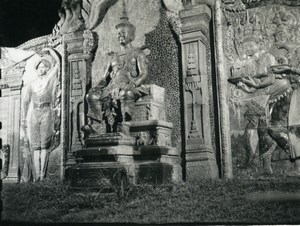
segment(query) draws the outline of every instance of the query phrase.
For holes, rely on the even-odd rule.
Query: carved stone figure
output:
[[[34,181],[45,179],[47,160],[52,143],[51,143],[55,129],[54,127],[55,115],[59,114],[59,109],[54,109],[57,105],[57,86],[60,67],[60,60],[55,51],[49,48],[42,49],[43,56],[36,64],[36,68],[38,76],[36,80],[29,84],[23,100],[23,104],[24,114],[22,120],[22,126],[24,130],[25,137],[29,137],[30,148],[33,153],[34,171]],[[33,109],[30,115],[30,124],[27,129],[27,117],[29,106],[32,103]]]
[[[93,88],[86,96],[89,107],[88,117],[90,118],[91,123],[89,128],[85,127],[84,130],[89,133],[95,133],[97,134],[109,132],[125,132],[124,122],[132,120],[131,119],[135,101],[143,95],[147,93],[142,85],[148,74],[148,62],[145,53],[139,48],[134,48],[131,43],[134,39],[135,35],[135,27],[129,21],[126,11],[124,1],[123,4],[123,10],[120,22],[116,27],[118,31],[118,39],[121,46],[121,51],[107,54],[108,62],[103,78],[96,87]]]
[[[294,164],[294,169],[287,173],[290,176],[300,176],[300,129],[299,131],[300,119],[299,115],[300,107],[300,92],[299,87],[300,77],[299,79],[300,73],[300,48],[298,48],[292,53],[287,54],[287,58],[289,59],[289,65],[279,65],[272,68],[273,72],[280,75],[285,76],[287,75],[292,82],[292,86],[294,90],[291,97],[289,111],[288,116],[288,129],[286,138],[284,141],[289,150],[290,155],[290,159]]]
[[[278,118],[279,110],[281,115],[286,114],[285,108],[278,108],[278,97],[286,96],[290,89],[290,84],[288,80],[279,78],[271,71],[271,67],[277,64],[275,57],[268,53],[259,49],[258,43],[260,43],[259,37],[249,35],[244,38],[243,43],[243,48],[247,57],[247,59],[240,62],[238,64],[232,71],[233,76],[228,80],[236,83],[238,88],[249,94],[248,96],[252,98],[252,101],[248,102],[247,107],[248,109],[245,114],[246,120],[247,118],[249,122],[246,127],[244,136],[246,140],[245,145],[245,149],[250,153],[248,161],[246,164],[251,164],[256,155],[256,150],[258,146],[260,156],[263,160],[265,173],[272,174],[271,161],[271,155],[277,145],[286,150],[285,144],[281,142],[284,125],[286,125],[283,118]]]

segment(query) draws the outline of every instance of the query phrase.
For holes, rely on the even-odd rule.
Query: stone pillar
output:
[[[62,115],[63,129],[62,134],[63,140],[62,142],[66,159],[66,168],[67,168],[75,164],[74,156],[72,152],[83,148],[83,134],[81,131],[81,127],[87,123],[86,113],[87,106],[85,96],[90,86],[91,80],[91,71],[92,51],[95,46],[94,39],[94,35],[91,31],[87,30],[85,31],[80,31],[66,34],[63,36],[64,54],[63,74],[62,83]]]
[[[210,74],[208,68],[210,65],[210,31],[211,11],[209,7],[205,5],[197,5],[185,9],[179,12],[180,19],[182,24],[180,37],[182,53],[182,75],[184,98],[185,137],[186,180],[198,178],[218,178],[218,168],[216,163],[215,154],[212,146],[211,127],[211,121],[209,103],[210,96],[208,86],[208,82]]]
[[[1,91],[0,102],[0,120],[2,123],[2,128],[0,136],[2,140],[2,147],[5,145],[9,145],[10,150],[9,159],[8,174],[6,178],[6,181],[18,182],[19,180],[18,172],[19,168],[20,151],[20,125],[21,103],[22,76],[25,69],[25,64],[19,64],[18,67],[11,68],[4,70],[3,69],[1,73],[0,86]]]
[[[233,176],[232,161],[230,130],[229,117],[229,108],[227,99],[228,95],[228,84],[227,77],[225,73],[225,61],[224,57],[225,55],[223,49],[223,43],[222,22],[222,13],[221,0],[216,0],[214,9],[215,9],[214,17],[215,33],[215,43],[217,67],[217,74],[219,110],[220,117],[219,118],[220,135],[221,139],[222,173],[222,177],[230,180]]]

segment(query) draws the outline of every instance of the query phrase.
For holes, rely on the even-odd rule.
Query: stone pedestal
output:
[[[191,180],[198,178],[218,178],[218,168],[216,163],[215,154],[212,144],[212,119],[210,105],[212,96],[209,91],[211,86],[209,83],[211,77],[210,62],[210,31],[211,11],[209,7],[205,5],[195,5],[180,11],[179,15],[182,24],[180,37],[182,52],[182,60],[184,100],[185,136],[185,147],[186,179]]]
[[[181,180],[181,169],[180,162],[178,158],[178,152],[177,148],[157,146],[141,146],[119,145],[114,146],[104,146],[92,148],[88,148],[77,151],[74,152],[75,160],[77,164],[68,170],[72,184],[78,186],[83,185],[87,183],[91,186],[96,185],[99,181],[107,178],[111,180],[117,172],[126,172],[127,178],[133,183],[155,183],[157,184],[177,182]]]
[[[172,124],[164,121],[166,117],[164,105],[164,89],[154,85],[149,85],[144,87],[149,91],[149,95],[143,97],[136,102],[132,121],[126,123],[129,127],[129,134],[117,133],[110,133],[98,135],[94,135],[85,140],[85,148],[81,149],[73,149],[73,153],[75,164],[67,170],[67,174],[74,185],[78,186],[87,184],[96,186],[100,180],[110,179],[111,180],[122,172],[132,183],[153,183],[157,184],[178,182],[182,180],[180,154],[178,150],[171,146],[171,138]]]

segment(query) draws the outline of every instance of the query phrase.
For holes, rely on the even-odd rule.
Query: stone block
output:
[[[135,105],[135,109],[132,116],[132,120],[135,121],[155,120],[160,120],[164,121],[166,120],[165,105],[162,103],[156,102],[150,99],[151,100],[145,100],[136,102]]]
[[[125,135],[126,134],[120,133],[109,133],[107,134],[103,134],[96,136],[91,137],[89,138],[85,141],[85,145],[88,147],[98,147],[108,145],[133,145],[135,144],[135,140],[133,137]]]
[[[154,120],[149,120],[147,121],[135,122],[131,122],[130,127],[130,132],[132,136],[136,137],[137,141],[137,145],[150,145],[167,146],[171,146],[171,134],[173,125],[170,123],[164,121]]]
[[[151,99],[152,100],[157,103],[161,103],[164,104],[165,102],[165,89],[162,87],[152,84],[148,85],[141,86],[147,90],[149,94],[141,98],[137,101],[137,103],[140,102]]]
[[[118,145],[104,146],[87,148],[73,152],[75,157],[76,165],[68,169],[67,178],[76,186],[86,182],[88,185],[93,186],[103,179],[100,178],[107,178],[112,181],[116,173],[122,171],[127,174],[127,179],[134,183],[145,183],[143,182],[158,184],[176,182],[181,181],[182,176],[180,163],[179,152],[176,148],[163,146],[153,146],[155,145],[145,146]]]
[[[156,85],[146,85],[142,87],[149,92],[149,94],[145,96],[140,98],[135,104],[135,109],[132,117],[133,121],[155,120],[159,120],[166,121],[165,100],[165,89]]]

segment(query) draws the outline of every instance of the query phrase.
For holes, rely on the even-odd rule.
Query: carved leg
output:
[[[290,127],[289,136],[290,159],[293,163],[294,161],[294,167],[291,171],[286,174],[289,176],[300,176],[300,127],[298,126],[292,126]]]
[[[259,141],[258,136],[257,129],[246,129],[244,135],[244,147],[246,151],[246,161],[244,165],[244,167],[248,167],[255,163],[254,162],[257,156],[256,153],[258,147],[258,143]]]
[[[273,154],[269,153],[268,154],[264,156],[263,161],[264,174],[266,174],[271,175],[273,172],[271,165],[271,161],[272,155]]]
[[[46,149],[42,149],[41,152],[41,163],[40,178],[42,180],[44,180],[46,175],[46,170],[47,160],[48,150]]]
[[[125,122],[126,120],[126,102],[125,97],[123,97],[120,99],[121,107],[121,112],[122,118],[122,122]]]
[[[35,174],[33,178],[33,181],[37,181],[39,180],[40,168],[40,150],[34,150],[33,153],[34,170],[35,173],[33,174]]]
[[[262,127],[258,129],[259,143],[259,153],[261,157],[263,160],[263,164],[264,174],[272,174],[273,172],[271,166],[271,162],[272,154],[276,147],[277,147],[277,143],[273,140],[271,136],[269,135],[268,130],[266,127]]]

